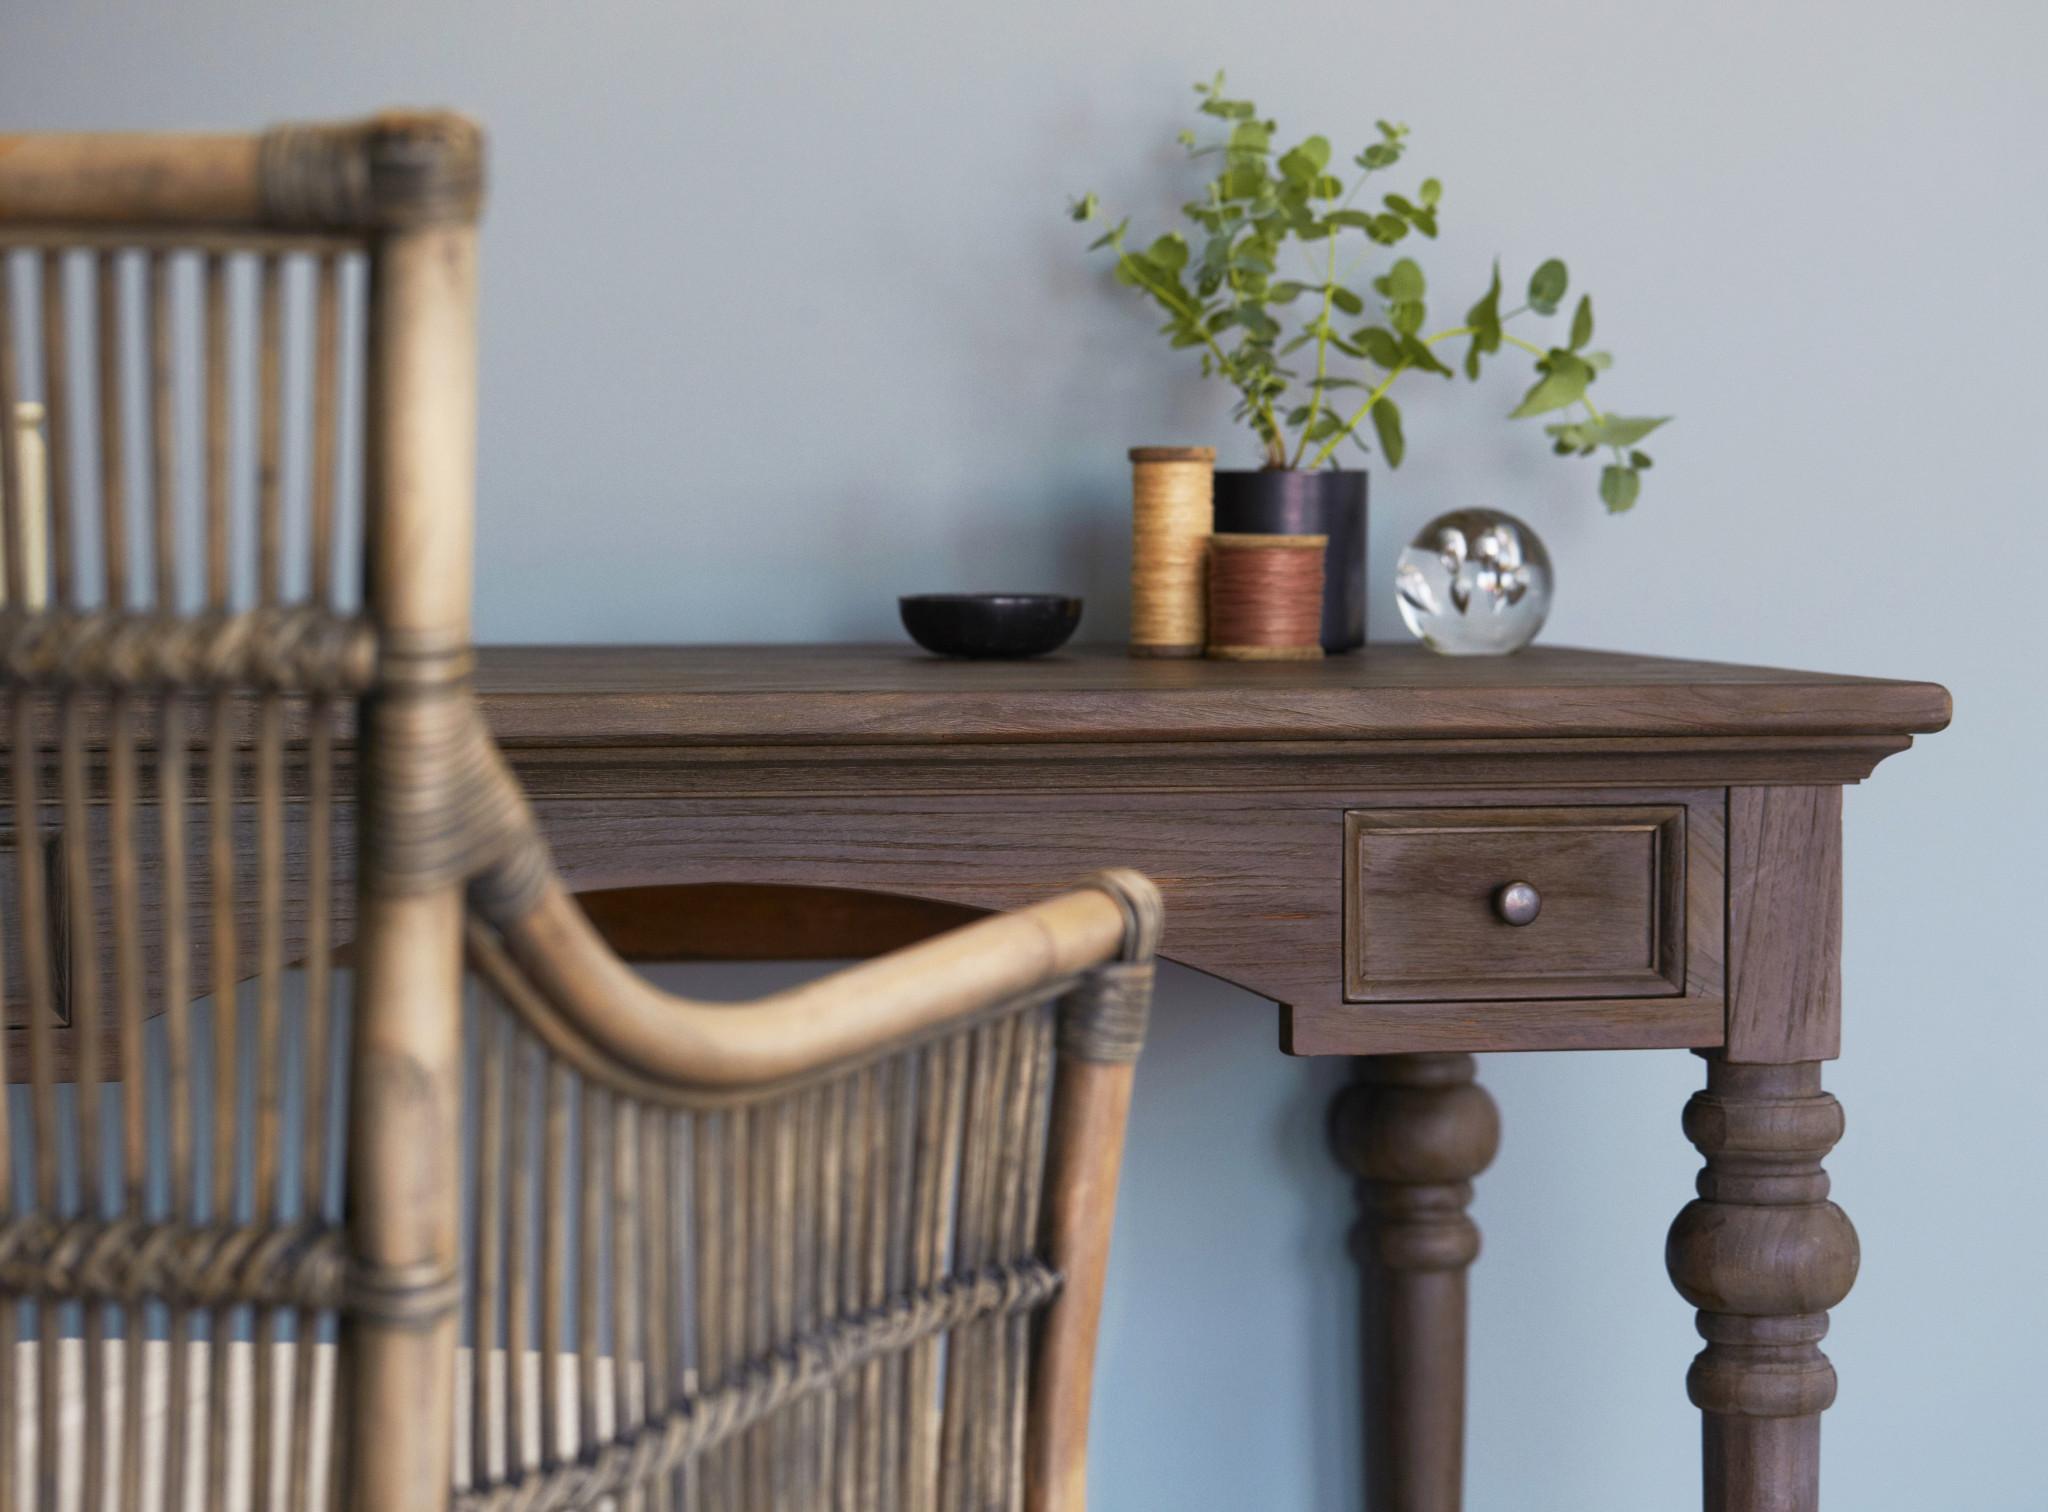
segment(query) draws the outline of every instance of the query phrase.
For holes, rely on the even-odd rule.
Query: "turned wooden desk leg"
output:
[[[1820,1063],[1738,1066],[1716,1055],[1709,1058],[1708,1087],[1689,1101],[1684,1119],[1685,1132],[1706,1158],[1695,1200],[1680,1213],[1667,1240],[1667,1266],[1676,1288],[1698,1310],[1697,1329],[1706,1343],[1686,1378],[1690,1398],[1702,1411],[1706,1512],[1817,1512],[1821,1413],[1835,1400],[1836,1373],[1821,1348],[1830,1309],[1848,1295],[1860,1258],[1856,1234],[1844,1211],[1828,1200],[1829,1180],[1820,1162],[1842,1134],[1841,1106],[1821,1088]]]
[[[1499,1118],[1493,1099],[1474,1081],[1474,1058],[1463,1053],[1367,1057],[1333,1109],[1332,1139],[1340,1159],[1357,1177],[1363,1215],[1353,1235],[1353,1252],[1362,1269],[1367,1505],[1371,1512],[1457,1512],[1461,1502],[1467,1314],[1466,1272],[1480,1250],[1479,1232],[1467,1214],[1472,1180],[1491,1162],[1499,1144]]]
[[[1823,1161],[1843,1132],[1843,1110],[1822,1087],[1822,1063],[1839,1054],[1841,898],[1839,788],[1764,788],[1730,790],[1728,850],[1729,1019],[1726,1046],[1707,1055],[1707,1087],[1688,1101],[1682,1127],[1705,1159],[1694,1200],[1678,1216],[1667,1239],[1667,1267],[1678,1292],[1697,1309],[1697,1328],[1705,1343],[1687,1377],[1689,1396],[1702,1412],[1705,1512],[1818,1512],[1821,1414],[1836,1397],[1836,1372],[1821,1349],[1830,1310],[1848,1294],[1858,1270],[1859,1242],[1848,1217],[1831,1200]]]

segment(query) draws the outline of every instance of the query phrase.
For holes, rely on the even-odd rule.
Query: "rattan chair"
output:
[[[1161,912],[1148,883],[1119,873],[738,1008],[669,997],[619,961],[564,887],[468,692],[480,134],[461,118],[423,113],[246,135],[0,137],[0,454],[5,760],[0,915],[9,1117],[0,1119],[0,1508],[493,1508],[1079,1508],[1092,1357],[1121,1142]]]

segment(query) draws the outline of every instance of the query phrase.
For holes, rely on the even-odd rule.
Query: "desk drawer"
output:
[[[1345,829],[1345,997],[1353,1002],[1444,1002],[1680,996],[1686,991],[1686,809],[1682,806],[1377,809],[1347,811]],[[1534,891],[1503,896],[1514,883]]]

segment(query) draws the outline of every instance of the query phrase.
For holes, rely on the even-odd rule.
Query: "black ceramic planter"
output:
[[[1220,533],[1317,534],[1327,535],[1321,641],[1325,653],[1341,653],[1365,644],[1367,479],[1363,471],[1298,471],[1273,469],[1252,471],[1218,470],[1214,476],[1214,529]]]

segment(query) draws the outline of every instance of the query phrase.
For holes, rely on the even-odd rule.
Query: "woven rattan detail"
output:
[[[483,135],[473,122],[450,113],[387,113],[364,123],[285,125],[265,131],[260,146],[261,190],[266,218],[274,225],[293,229],[371,231],[476,219],[483,194]]]
[[[368,623],[308,606],[186,617],[108,612],[0,613],[0,682],[17,687],[148,692],[275,692],[316,696],[360,693],[372,685],[377,671],[376,635]]]
[[[973,1321],[1035,1311],[1050,1302],[1060,1289],[1061,1277],[1043,1262],[1033,1259],[987,1268],[900,1296],[879,1308],[843,1319],[797,1339],[786,1349],[745,1362],[721,1385],[600,1448],[580,1462],[551,1468],[498,1486],[457,1493],[452,1504],[458,1512],[545,1512],[591,1506],[652,1482],[809,1393],[816,1392],[862,1366]]]
[[[454,1270],[440,1265],[377,1266],[356,1259],[351,1265],[347,1278],[345,1308],[353,1316],[384,1325],[403,1328],[425,1328],[433,1326],[457,1310],[461,1301],[461,1279]]]
[[[0,1225],[0,1294],[124,1303],[150,1298],[174,1307],[207,1308],[242,1304],[327,1310],[343,1304],[349,1287],[344,1232],[330,1227],[204,1226],[147,1223],[128,1218],[53,1220],[37,1214]]]
[[[388,893],[414,893],[461,885],[478,875],[500,876],[499,868],[512,861],[537,871],[525,885],[537,889],[546,872],[528,807],[497,752],[465,685],[392,690],[376,699],[368,717],[375,734],[368,747],[376,855],[366,874],[371,886]]]
[[[1145,1040],[1154,975],[1153,961],[1108,963],[1095,969],[1061,1001],[1057,1044],[1062,1055],[1097,1063],[1124,1063],[1137,1061]]]
[[[1104,891],[1117,901],[1125,914],[1126,932],[1121,958],[1131,962],[1151,960],[1157,950],[1164,930],[1164,905],[1158,887],[1143,874],[1127,868],[1111,868],[1092,874],[1082,884]]]

